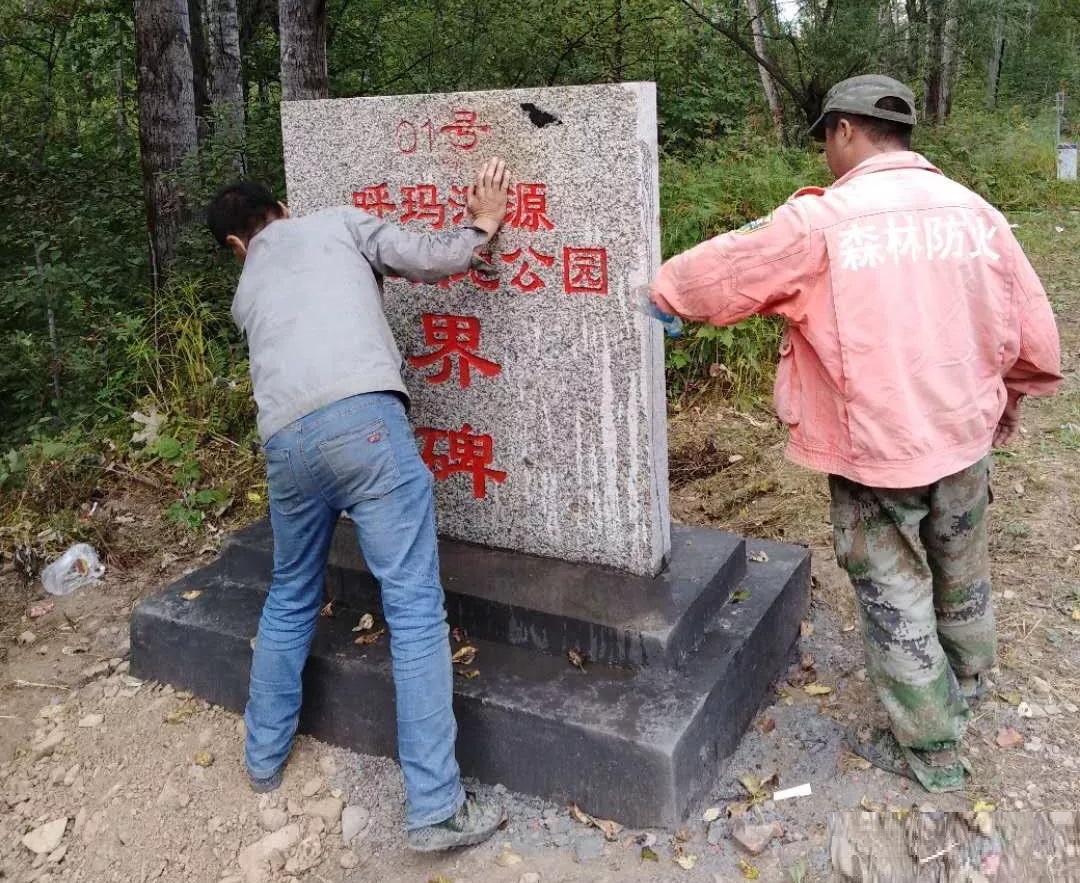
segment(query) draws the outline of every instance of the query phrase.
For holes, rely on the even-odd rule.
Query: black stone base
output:
[[[455,707],[459,724],[458,756],[464,773],[520,791],[579,803],[589,811],[634,826],[675,825],[714,781],[722,759],[732,752],[756,712],[772,680],[781,672],[809,601],[809,552],[800,547],[751,541],[752,550],[766,552],[768,563],[751,563],[737,589],[750,593],[743,601],[726,603],[700,626],[701,644],[676,669],[664,665],[635,668],[590,665],[585,674],[570,666],[564,656],[478,639],[477,679],[455,678]],[[238,712],[246,701],[252,638],[256,632],[265,582],[237,578],[237,561],[227,557],[140,604],[131,622],[133,670],[138,676],[168,682]],[[353,645],[353,615],[321,618],[305,676],[305,699],[301,730],[326,741],[368,753],[394,756],[396,743],[390,661],[386,639],[366,648]],[[694,531],[694,543],[677,554],[710,556],[707,536],[724,537],[716,532]],[[204,591],[195,601],[184,601],[179,594],[196,586]]]
[[[449,622],[466,630],[469,636],[565,657],[572,647],[588,653],[589,658],[601,664],[641,666],[678,666],[701,644],[707,627],[746,572],[745,544],[741,536],[714,530],[673,525],[670,566],[655,578],[641,577],[610,569],[503,551],[450,540],[440,541],[440,565]],[[345,518],[338,524],[330,554],[326,594],[346,608],[381,614],[379,588],[359,550],[353,525]],[[258,521],[231,537],[223,554],[229,579],[267,588],[271,577],[273,541],[268,520]]]

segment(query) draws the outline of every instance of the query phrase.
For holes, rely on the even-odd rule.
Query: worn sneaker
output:
[[[490,798],[482,798],[467,792],[465,803],[452,817],[440,823],[409,831],[407,836],[408,848],[414,851],[428,853],[475,845],[487,840],[505,823],[507,816],[503,806]]]
[[[269,776],[264,778],[257,778],[249,773],[249,780],[250,786],[254,792],[262,794],[277,790],[281,786],[283,775],[280,769]]]
[[[862,738],[857,730],[850,731],[847,740],[852,751],[879,769],[910,779],[920,785],[929,792],[938,793],[963,790],[968,769],[956,750],[950,749],[934,752],[910,749],[900,745],[891,731],[886,729],[874,729],[866,736]]]

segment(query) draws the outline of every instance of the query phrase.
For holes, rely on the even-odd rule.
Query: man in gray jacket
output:
[[[475,250],[498,232],[506,210],[508,183],[504,162],[493,158],[481,170],[466,202],[472,225],[446,233],[412,233],[353,208],[328,209],[297,219],[262,186],[243,181],[220,190],[208,208],[208,225],[219,243],[231,249],[244,265],[232,307],[233,318],[247,338],[259,431],[266,457],[274,551],[273,577],[255,641],[247,709],[245,759],[252,786],[259,792],[277,789],[294,739],[301,707],[301,679],[322,601],[329,546],[340,513],[351,515],[366,562],[380,583],[393,663],[400,761],[406,788],[408,843],[413,850],[432,851],[478,843],[490,837],[506,819],[503,807],[464,792],[455,755],[456,723],[452,707],[452,665],[437,550],[432,476],[420,457],[406,413],[408,393],[400,372],[402,359],[382,309],[382,279],[389,274],[431,283],[468,269]]]

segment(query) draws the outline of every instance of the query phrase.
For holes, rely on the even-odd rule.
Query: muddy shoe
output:
[[[267,793],[277,790],[281,786],[283,776],[282,771],[278,770],[269,776],[264,778],[257,778],[249,773],[249,783],[253,791],[260,794]]]
[[[970,703],[980,700],[987,695],[992,685],[985,676],[981,675],[970,677],[958,677],[957,679],[962,693],[965,699]]]
[[[482,798],[467,793],[466,801],[454,816],[440,823],[407,832],[408,848],[417,852],[435,852],[478,844],[488,839],[503,825],[507,818],[504,806],[489,798]]]
[[[852,751],[878,768],[915,781],[929,792],[938,793],[963,790],[967,771],[965,764],[954,749],[933,752],[913,750],[900,745],[891,731],[884,729],[875,729],[862,738],[856,730],[849,731],[848,742]]]

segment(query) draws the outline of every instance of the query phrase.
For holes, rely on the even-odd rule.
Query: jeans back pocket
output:
[[[333,477],[335,485],[334,495],[343,507],[362,500],[380,498],[394,489],[399,484],[400,472],[389,431],[383,420],[379,419],[320,442],[317,446],[322,460]]]

